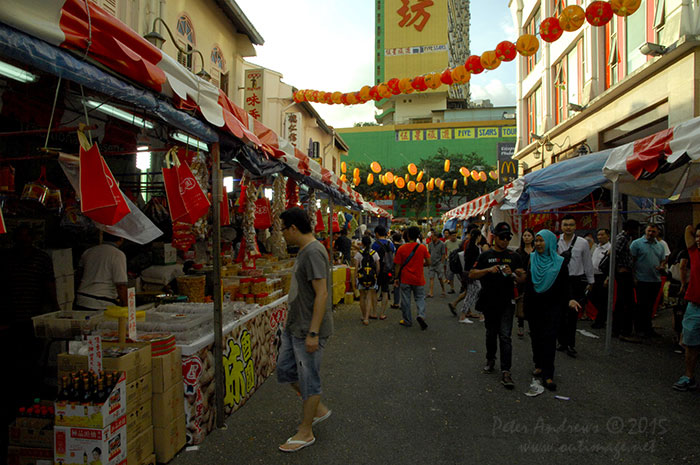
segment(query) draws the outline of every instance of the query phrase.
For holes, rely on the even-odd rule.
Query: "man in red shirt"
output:
[[[690,260],[690,277],[685,297],[687,304],[686,312],[682,322],[682,338],[681,343],[685,348],[685,373],[673,386],[674,390],[685,391],[697,389],[698,385],[694,374],[700,352],[700,230],[700,223],[694,228],[689,224],[685,230],[685,240]]]
[[[408,229],[407,234],[409,242],[401,246],[397,251],[394,258],[395,268],[395,288],[400,286],[401,296],[401,306],[403,317],[399,323],[408,327],[412,326],[411,299],[412,292],[417,308],[417,320],[423,331],[428,327],[425,321],[425,280],[423,267],[429,265],[430,255],[425,245],[417,243],[421,231],[417,226],[413,226]]]

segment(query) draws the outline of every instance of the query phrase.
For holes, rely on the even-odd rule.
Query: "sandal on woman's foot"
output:
[[[370,315],[369,318],[370,319],[377,319],[377,318],[376,314],[375,316]]]
[[[379,320],[386,320],[387,318],[387,316],[385,315],[381,315],[380,317],[379,315]]]
[[[364,320],[363,319],[362,324],[366,326],[369,325],[369,321],[368,320]]]

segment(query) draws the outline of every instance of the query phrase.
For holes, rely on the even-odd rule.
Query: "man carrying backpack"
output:
[[[378,300],[380,303],[379,320],[386,320],[386,309],[389,304],[390,294],[389,285],[392,280],[393,272],[393,266],[396,249],[394,245],[387,237],[387,229],[383,226],[379,225],[374,230],[376,239],[371,248],[379,255],[380,267],[378,278],[379,296]],[[370,318],[377,318],[374,316],[370,315]]]
[[[360,291],[360,307],[362,315],[362,321],[365,326],[369,324],[369,318],[373,315],[376,320],[376,313],[375,309],[376,301],[376,291],[378,287],[378,275],[380,270],[379,255],[371,248],[372,242],[370,236],[362,236],[362,250],[355,255],[355,263],[357,275],[357,286]]]
[[[423,267],[429,265],[430,255],[425,245],[416,242],[420,235],[420,229],[416,226],[411,226],[407,232],[408,242],[399,248],[394,259],[395,267],[395,276],[394,286],[401,288],[401,306],[403,317],[398,324],[408,327],[412,326],[411,299],[412,293],[416,303],[418,315],[416,319],[423,330],[428,329],[425,320],[425,280]]]

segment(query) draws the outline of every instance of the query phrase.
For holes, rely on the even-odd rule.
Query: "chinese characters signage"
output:
[[[261,121],[263,112],[263,69],[250,69],[245,71],[245,78],[244,107],[245,111],[256,119]]]
[[[411,55],[431,53],[440,52],[447,52],[447,45],[443,44],[444,45],[437,45],[415,46],[410,47],[390,48],[385,49],[385,56],[394,56]]]
[[[296,148],[301,148],[302,135],[302,116],[301,112],[294,112],[292,113],[285,113],[284,118],[284,137]]]
[[[431,16],[428,9],[435,3],[431,0],[401,0],[402,5],[396,12],[400,18],[397,24],[401,27],[409,27],[413,26],[417,31],[421,32],[429,20]]]

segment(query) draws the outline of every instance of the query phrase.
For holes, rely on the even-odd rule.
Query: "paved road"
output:
[[[300,418],[301,404],[289,388],[278,384],[274,378],[269,379],[243,408],[227,419],[227,429],[213,432],[197,451],[181,452],[172,465],[209,464],[447,464],[470,463],[479,464],[700,464],[700,393],[676,393],[670,387],[682,371],[682,358],[671,350],[668,312],[654,320],[663,340],[645,344],[632,344],[613,341],[614,356],[604,354],[603,330],[591,331],[601,336],[600,340],[578,336],[579,357],[575,360],[557,352],[556,379],[560,390],[531,398],[524,395],[528,388],[532,368],[529,338],[514,338],[513,376],[517,389],[508,392],[500,385],[498,374],[485,375],[480,372],[484,361],[484,324],[461,325],[448,311],[445,298],[428,299],[428,330],[398,326],[399,310],[390,310],[389,319],[361,326],[358,304],[339,306],[335,312],[336,332],[325,352],[323,370],[324,400],[333,410],[333,416],[316,428],[317,444],[295,454],[282,454],[276,446],[292,435]],[[579,327],[590,330],[590,322],[581,322]],[[555,393],[571,400],[557,400]]]

